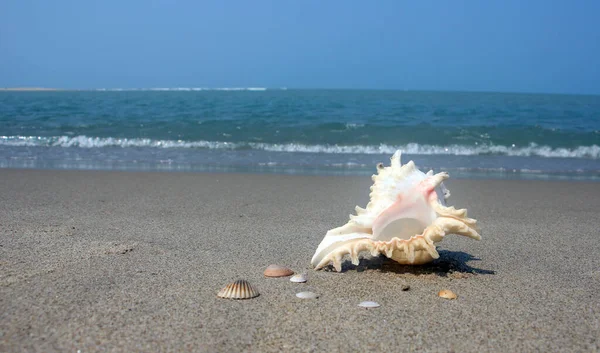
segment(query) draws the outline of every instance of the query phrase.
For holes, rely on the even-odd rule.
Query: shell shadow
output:
[[[354,265],[348,260],[342,264],[342,272],[355,270],[361,272],[367,269],[372,270],[379,270],[383,272],[392,272],[400,274],[427,275],[433,274],[442,277],[447,277],[451,275],[456,278],[456,273],[471,274],[479,274],[494,275],[496,271],[483,269],[471,266],[467,263],[471,261],[480,261],[480,259],[465,252],[459,251],[439,250],[440,257],[432,262],[424,265],[402,265],[384,256],[361,259],[359,265]]]

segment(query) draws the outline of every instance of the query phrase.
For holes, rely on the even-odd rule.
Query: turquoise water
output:
[[[420,167],[449,170],[458,176],[481,177],[593,179],[600,178],[600,96],[487,93],[334,90],[210,90],[174,89],[167,90],[70,91],[44,92],[0,92],[0,167],[89,169],[239,171],[333,174],[370,174],[377,162],[386,161],[397,148],[403,150],[406,160],[413,159]]]

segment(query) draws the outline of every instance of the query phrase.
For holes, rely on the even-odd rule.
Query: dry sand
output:
[[[379,258],[363,261],[357,268],[346,262],[343,273],[311,270],[308,262],[327,229],[343,224],[356,204],[366,205],[370,178],[262,175],[11,170],[0,170],[0,352],[195,351],[217,352],[314,351],[433,351],[568,352],[600,351],[600,233],[599,228],[600,184],[527,181],[452,180],[447,184],[452,193],[451,204],[467,208],[482,228],[482,242],[450,235],[439,245],[441,258],[427,267],[405,267]],[[256,299],[237,301],[216,298],[216,292],[230,281],[245,277],[262,293]],[[309,283],[293,284],[286,278],[263,278],[263,271],[270,263],[286,264],[296,271],[308,271]],[[307,289],[321,294],[318,300],[302,301],[293,294]],[[456,300],[443,300],[436,296],[444,288],[459,294]],[[373,309],[358,308],[357,303],[366,300],[378,301],[382,307]],[[410,285],[410,291],[401,291],[402,285]]]

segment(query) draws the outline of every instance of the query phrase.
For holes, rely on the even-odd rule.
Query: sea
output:
[[[404,163],[412,159],[422,170],[447,171],[455,178],[600,180],[600,96],[544,94],[414,91],[390,90],[319,90],[251,87],[214,89],[200,88],[110,89],[49,91],[0,91],[0,168],[18,168],[94,170],[225,172],[338,175],[371,175],[379,162],[387,163],[395,150],[402,150]]]

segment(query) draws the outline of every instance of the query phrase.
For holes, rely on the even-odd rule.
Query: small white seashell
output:
[[[307,282],[307,274],[305,273],[301,273],[303,274],[297,274],[291,277],[290,280],[291,282],[298,283],[303,283]]]
[[[376,303],[378,302],[370,301],[364,301],[357,305],[360,307],[369,308],[375,308],[380,307],[380,304]]]
[[[296,294],[297,297],[301,299],[316,299],[320,296],[319,295],[313,292],[305,291],[307,292],[300,292]]]
[[[228,285],[220,290],[217,294],[218,297],[229,299],[248,299],[256,297],[260,294],[258,291],[250,285],[250,283],[245,280],[240,279]]]

